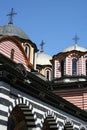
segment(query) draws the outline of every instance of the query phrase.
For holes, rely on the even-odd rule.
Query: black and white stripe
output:
[[[36,116],[33,110],[33,108],[31,104],[27,101],[23,100],[23,98],[17,98],[19,99],[15,100],[15,104],[14,104],[10,106],[10,110],[9,113],[10,111],[9,116],[10,114],[16,105],[18,105],[18,106],[21,110],[23,112],[24,116],[27,126],[28,129],[36,128],[37,125],[36,120]]]
[[[43,128],[44,121],[47,120],[48,124],[49,124],[50,130],[58,130],[59,126],[58,124],[56,115],[52,112],[50,111],[48,111],[44,116],[44,118],[42,120],[42,126],[41,127]]]
[[[29,130],[33,128],[37,129],[38,130],[42,129],[43,127],[44,121],[47,120],[51,129],[54,130],[55,128],[55,130],[59,128],[62,129],[65,124],[63,124],[63,121],[66,120],[67,116],[65,113],[65,115],[59,111],[57,109],[57,111],[50,107],[50,108],[49,110],[49,106],[42,102],[38,100],[35,100],[35,98],[28,96],[30,95],[25,95],[24,93],[20,92],[15,89],[12,90],[12,87],[10,91],[2,87],[0,90],[1,94],[0,92],[0,125],[2,125],[3,127],[0,126],[0,130],[1,128],[4,130],[3,128],[5,127],[5,130],[6,130],[7,122],[8,122],[8,118],[10,115],[13,109],[17,106],[19,106],[23,113],[26,121],[27,126]],[[75,125],[75,122],[73,126],[75,126],[74,128],[78,128],[79,126],[79,124],[77,124]],[[77,121],[77,123],[81,123],[79,122]],[[76,121],[75,119],[74,121]],[[73,122],[73,119],[72,120]]]

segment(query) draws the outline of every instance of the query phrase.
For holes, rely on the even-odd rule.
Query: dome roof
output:
[[[27,39],[25,40],[29,39],[29,38],[24,31],[19,28],[15,26],[12,25],[14,24],[7,24],[9,25],[1,26],[0,27],[0,36],[16,36],[23,39]]]
[[[82,47],[77,45],[77,44],[74,45],[69,47],[63,50],[63,52],[67,52],[70,51],[75,50],[83,52],[86,52],[87,50],[87,49],[86,49]]]
[[[41,65],[51,65],[50,61],[52,58],[52,57],[48,55],[43,52],[40,52],[38,55],[37,53],[36,64]]]

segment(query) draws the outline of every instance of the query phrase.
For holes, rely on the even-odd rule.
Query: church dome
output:
[[[37,54],[37,58],[36,63],[38,65],[51,65],[50,61],[52,58],[52,57],[48,55],[43,52],[39,52],[41,53]]]
[[[12,25],[14,24],[7,24],[9,25],[0,26],[0,36],[14,36],[24,39],[28,40],[29,38],[25,32],[21,29],[15,26]]]
[[[74,50],[78,51],[85,52],[87,51],[87,49],[77,45],[77,44],[74,45],[64,49],[63,52],[68,52]]]

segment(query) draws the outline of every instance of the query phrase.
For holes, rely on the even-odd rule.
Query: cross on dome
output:
[[[43,52],[44,50],[43,51],[43,46],[45,43],[43,41],[43,39],[40,45],[41,47],[41,51],[39,52]]]
[[[72,39],[76,42],[74,43],[77,44],[77,42],[79,39],[79,38],[76,34],[75,37]]]
[[[13,8],[12,8],[10,13],[6,15],[10,17],[10,19],[9,24],[13,24],[13,19],[12,19],[14,15],[18,14],[14,12]]]

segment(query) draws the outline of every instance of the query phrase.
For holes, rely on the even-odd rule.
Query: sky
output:
[[[40,46],[42,39],[44,43],[45,43],[43,47],[45,53],[52,56],[60,52],[66,48],[75,44],[75,42],[73,39],[76,34],[79,38],[77,45],[87,48],[87,0],[0,0],[0,26],[7,25],[9,21],[9,17],[7,17],[7,13],[8,15],[13,7],[15,13],[17,13],[17,15],[14,15],[13,20],[13,25],[21,28],[29,37],[32,42],[36,43],[37,46],[40,51]]]

